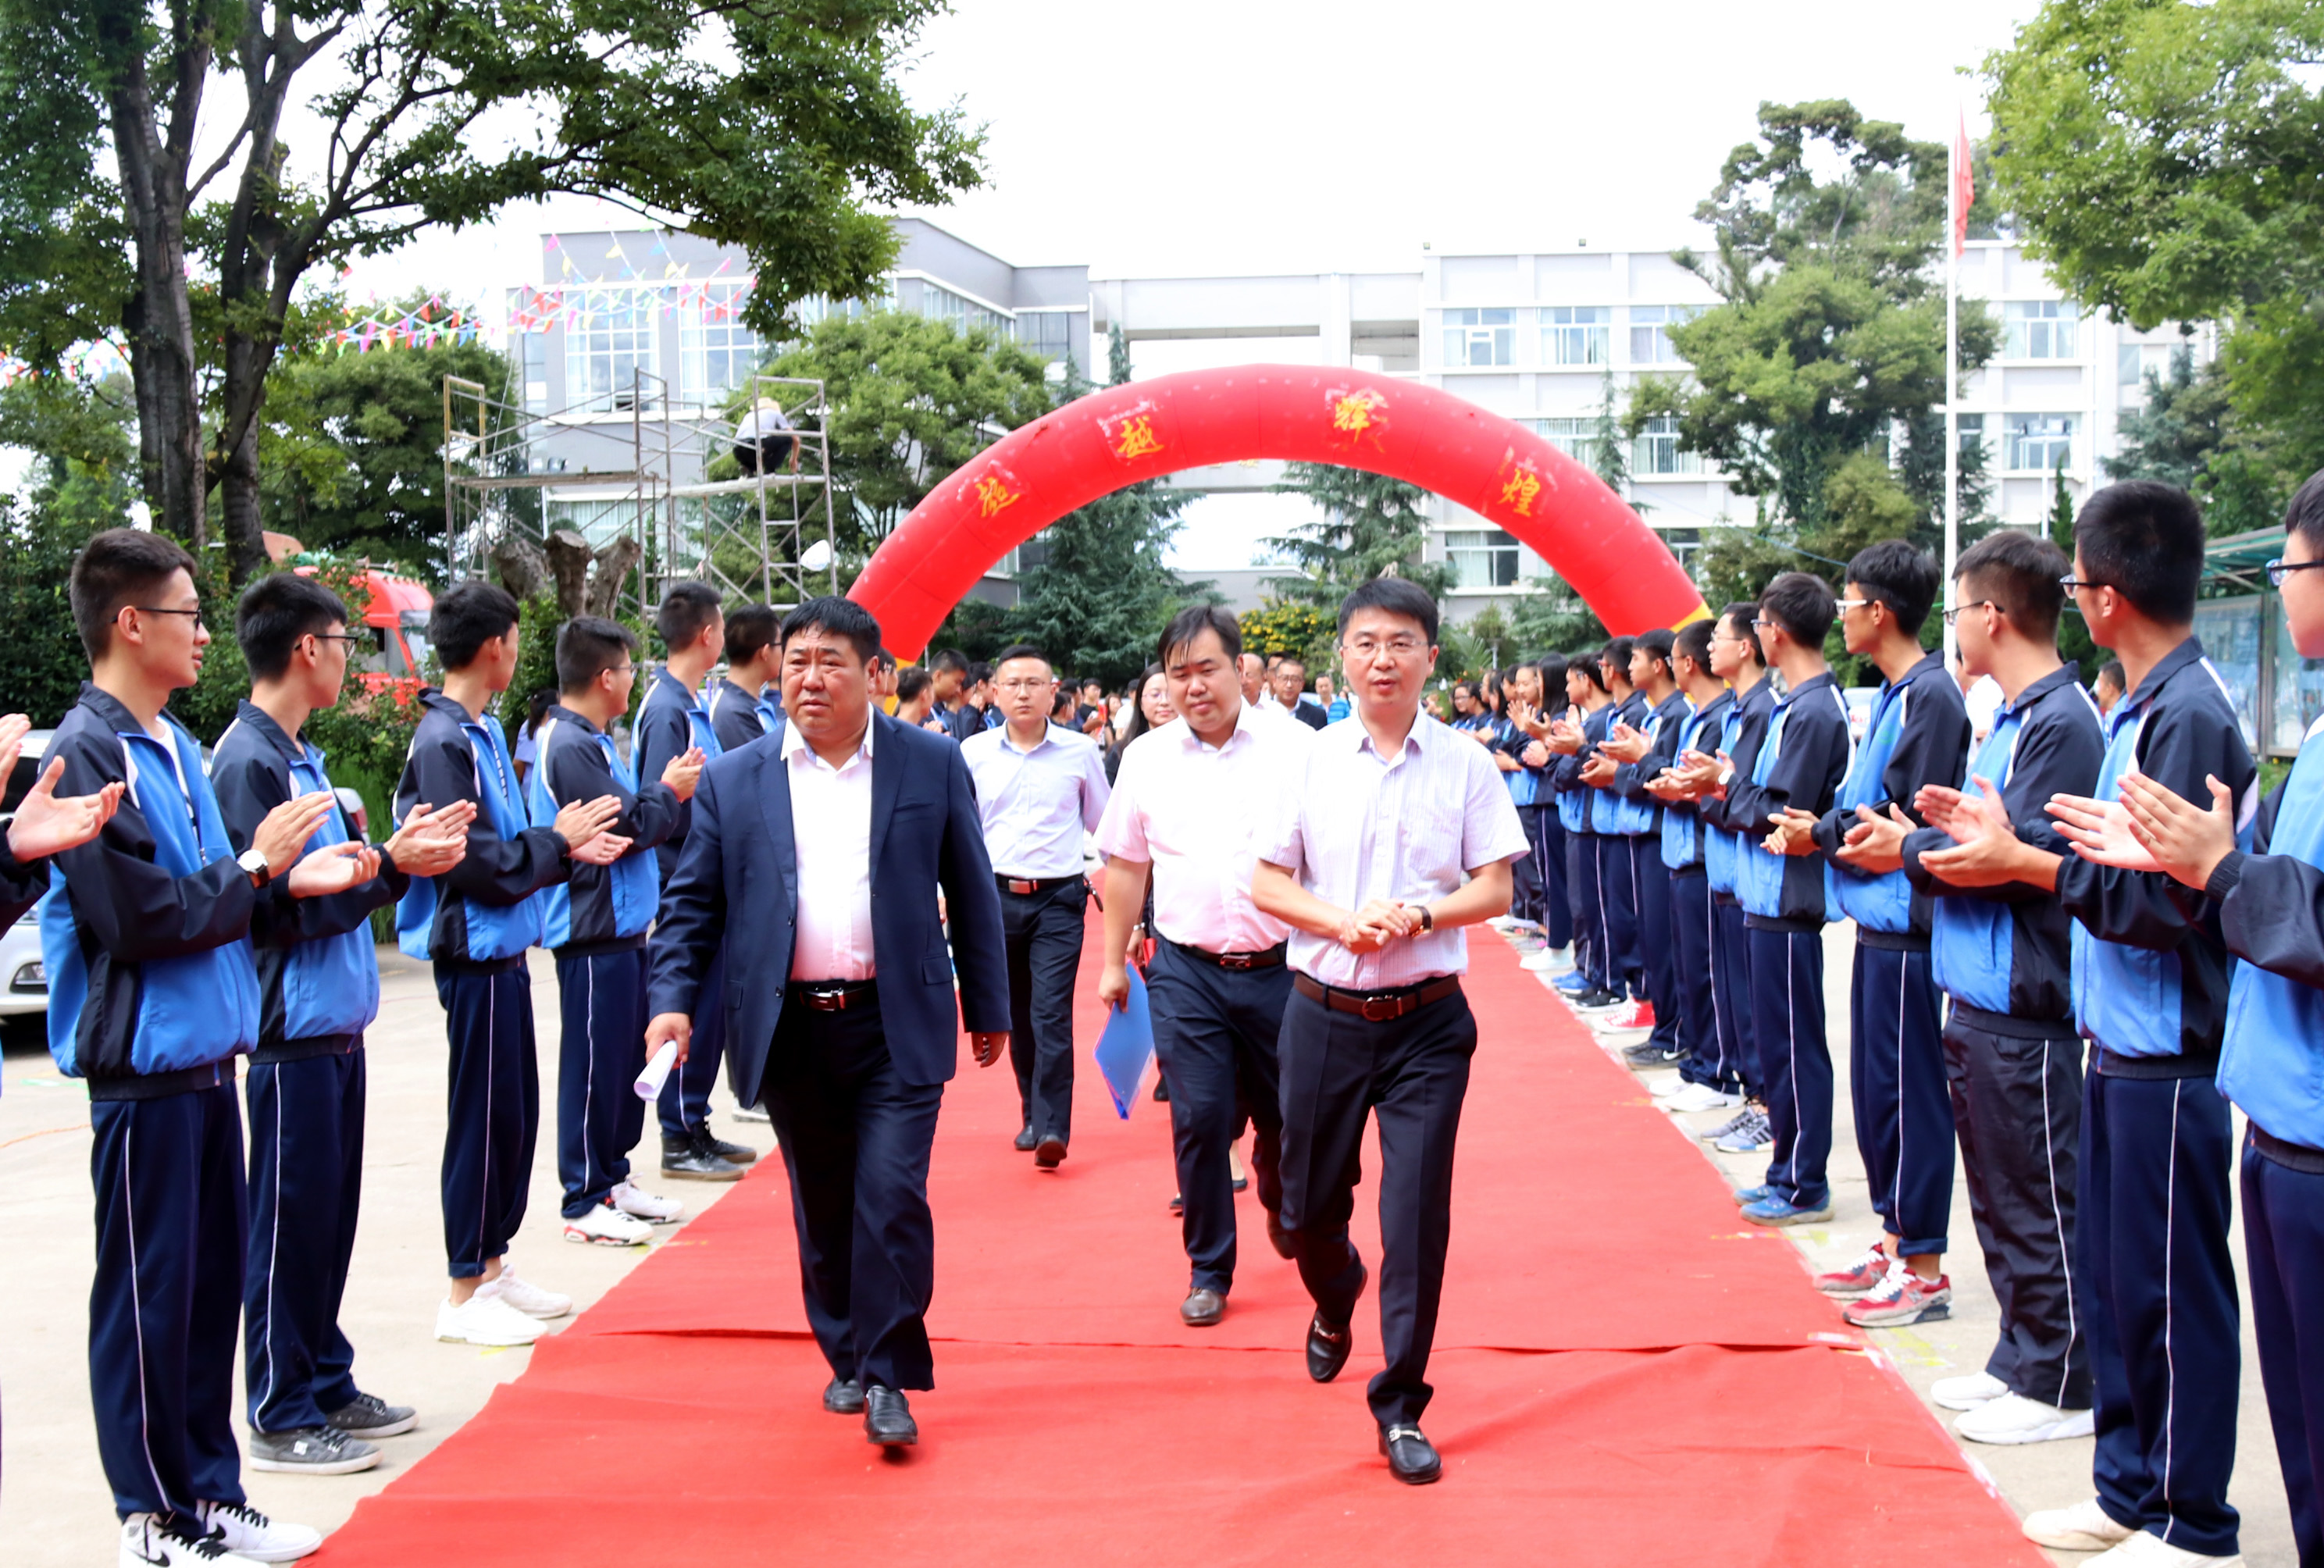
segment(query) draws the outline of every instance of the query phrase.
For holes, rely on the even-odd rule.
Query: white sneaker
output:
[[[2158,1536],[2141,1529],[2110,1550],[2088,1560],[2086,1568],[2239,1568],[2244,1560],[2238,1555],[2218,1556],[2207,1555],[2166,1543]]]
[[[1521,969],[1539,973],[1555,971],[1571,966],[1562,959],[1563,950],[1552,949],[1545,946],[1526,955],[1520,961]]]
[[[1973,1374],[1936,1380],[1931,1387],[1931,1398],[1941,1407],[1956,1411],[1972,1410],[2011,1392],[2006,1384],[1987,1372],[1981,1371]]]
[[[736,1109],[732,1114],[734,1121],[764,1124],[770,1124],[770,1116],[764,1109],[754,1107]]]
[[[609,1195],[613,1205],[623,1213],[654,1224],[672,1223],[682,1218],[685,1211],[681,1202],[644,1192],[627,1181],[615,1185]]]
[[[1683,1090],[1692,1087],[1681,1075],[1674,1072],[1669,1078],[1657,1080],[1650,1090],[1651,1096],[1657,1101],[1667,1101],[1677,1097]]]
[[[540,1322],[523,1314],[497,1296],[486,1296],[481,1287],[466,1303],[454,1304],[448,1297],[439,1304],[435,1337],[439,1341],[496,1347],[529,1346],[546,1332]]]
[[[1709,1084],[1692,1084],[1685,1085],[1677,1093],[1664,1099],[1662,1108],[1674,1113],[1691,1114],[1704,1111],[1731,1109],[1742,1103],[1739,1093],[1721,1091]]]
[[[563,1221],[563,1233],[567,1241],[626,1247],[642,1245],[650,1240],[653,1230],[649,1223],[604,1203],[593,1205],[580,1217]]]
[[[1970,1441],[1998,1445],[2012,1445],[2089,1436],[2094,1434],[2094,1413],[2090,1410],[2069,1411],[2009,1392],[1963,1414],[1956,1425],[1957,1434]]]
[[[2093,1552],[2106,1550],[2140,1533],[2112,1519],[2094,1498],[2066,1508],[2037,1511],[2028,1515],[2021,1524],[2022,1534],[2038,1545],[2062,1550]]]
[[[548,1290],[521,1279],[504,1257],[500,1275],[479,1286],[476,1295],[494,1296],[525,1315],[539,1320],[550,1320],[568,1314],[572,1308],[572,1297]]]
[[[1528,926],[1530,923],[1508,915],[1491,918],[1487,923],[1494,930],[1506,933],[1511,930]]]
[[[122,1524],[118,1561],[120,1568],[255,1568],[256,1559],[229,1553],[216,1536],[194,1536],[164,1526],[157,1516],[146,1512],[130,1515]]]
[[[255,1563],[286,1563],[308,1556],[318,1549],[322,1542],[321,1533],[309,1526],[274,1521],[246,1504],[202,1502],[197,1505],[201,1520],[230,1554]]]

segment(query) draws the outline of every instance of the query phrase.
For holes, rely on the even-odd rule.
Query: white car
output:
[[[48,1005],[48,982],[44,967],[36,911],[29,911],[0,936],[0,1018],[45,1012]]]

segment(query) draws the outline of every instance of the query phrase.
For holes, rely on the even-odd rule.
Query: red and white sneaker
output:
[[[1651,1002],[1639,999],[1597,1014],[1589,1020],[1600,1031],[1652,1030],[1655,1024],[1655,1015]]]
[[[1892,1327],[1949,1317],[1951,1291],[1947,1276],[1925,1280],[1898,1259],[1877,1288],[1844,1307],[1843,1315],[1849,1324],[1861,1327]]]
[[[1889,1271],[1891,1260],[1885,1250],[1885,1242],[1876,1241],[1865,1254],[1842,1269],[1818,1274],[1813,1281],[1819,1290],[1834,1296],[1859,1296],[1877,1287]]]

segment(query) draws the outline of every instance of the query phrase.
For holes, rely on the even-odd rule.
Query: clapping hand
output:
[[[2053,796],[2044,807],[2079,856],[2096,864],[2130,871],[2158,872],[2162,869],[2133,831],[2129,813],[2125,802],[2061,793]]]
[[[465,857],[467,831],[476,814],[475,802],[463,800],[438,811],[423,803],[416,807],[382,848],[399,872],[412,876],[433,877],[449,870]]]
[[[1542,742],[1536,740],[1528,743],[1520,753],[1520,760],[1527,768],[1539,769],[1547,766],[1552,754]]]
[[[1723,750],[1714,755],[1690,749],[1683,752],[1679,762],[1671,771],[1685,784],[1690,793],[1697,797],[1717,797],[1723,794],[1723,787],[1717,782],[1722,771],[1732,765]]]
[[[1953,886],[1969,888],[2002,885],[2021,880],[2015,856],[2021,844],[2000,793],[1988,778],[1974,776],[1977,794],[1927,788],[1915,798],[1926,817],[1955,841],[1952,846],[1922,856],[1922,864],[1932,874]]]
[[[586,802],[576,800],[560,808],[553,821],[552,829],[566,840],[568,854],[577,858],[580,849],[604,833],[621,814],[622,807],[619,797],[608,794]],[[589,863],[608,863],[603,860]]]
[[[694,747],[670,760],[663,770],[660,780],[682,801],[690,801],[707,756],[700,747]]]
[[[2128,810],[2133,835],[2149,853],[2158,869],[2190,888],[2203,890],[2221,861],[2236,847],[2236,806],[2233,792],[2215,776],[2208,775],[2205,781],[2213,801],[2208,811],[2144,775],[2132,772],[2121,780],[2122,798]]]
[[[17,809],[6,830],[9,853],[21,864],[72,849],[95,838],[117,810],[126,785],[119,780],[106,786],[95,795],[58,799],[53,792],[65,767],[61,757],[51,760]],[[5,779],[13,767],[17,738],[0,747],[0,779]],[[0,721],[2,728],[20,715]]]
[[[270,870],[294,865],[303,848],[328,816],[336,804],[334,795],[327,789],[293,798],[278,805],[263,818],[253,836],[253,847],[261,853]]]
[[[1600,752],[1622,763],[1635,763],[1643,760],[1651,747],[1651,737],[1624,722],[1616,722],[1609,735],[1600,745]]]
[[[317,849],[299,861],[291,869],[286,881],[291,897],[300,899],[339,893],[376,877],[380,865],[379,851],[367,845],[348,842]]]
[[[570,858],[582,863],[601,867],[610,865],[625,854],[634,843],[632,838],[608,832],[601,832],[569,852]]]
[[[1786,807],[1781,812],[1769,815],[1770,831],[1762,841],[1762,847],[1773,853],[1795,857],[1817,853],[1813,834],[1818,819],[1814,814],[1795,807]]]
[[[1581,726],[1569,712],[1568,717],[1551,722],[1544,738],[1548,750],[1557,754],[1569,756],[1578,754],[1587,743]]]
[[[1906,835],[1915,826],[1893,801],[1885,818],[1866,806],[1857,807],[1858,822],[1846,830],[1841,846],[1835,852],[1836,860],[1859,872],[1877,874],[1903,869],[1902,844]]]

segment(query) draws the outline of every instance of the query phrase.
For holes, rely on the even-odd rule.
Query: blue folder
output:
[[[1140,973],[1133,965],[1129,972],[1129,993],[1126,1006],[1119,1010],[1109,1010],[1107,1021],[1093,1055],[1119,1117],[1125,1120],[1151,1081],[1148,1078],[1156,1060],[1148,992]]]

